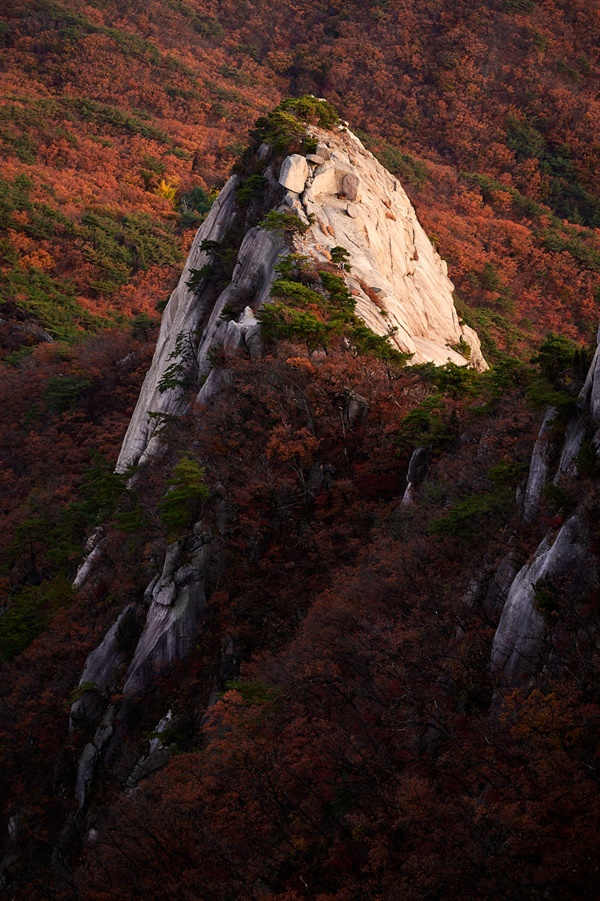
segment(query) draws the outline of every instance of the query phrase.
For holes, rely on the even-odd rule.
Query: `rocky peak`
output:
[[[146,378],[119,457],[119,471],[142,462],[160,446],[160,427],[167,416],[181,414],[187,402],[181,387],[200,375],[206,380],[197,398],[203,402],[213,399],[223,378],[209,364],[211,349],[221,345],[227,352],[241,348],[251,355],[260,352],[260,325],[255,316],[270,300],[277,262],[292,250],[305,256],[319,268],[331,264],[333,251],[343,252],[346,261],[340,272],[356,305],[356,313],[376,336],[386,337],[394,349],[411,355],[411,362],[451,363],[486,368],[476,333],[460,322],[452,301],[453,286],[447,275],[447,266],[430,243],[402,186],[343,124],[331,130],[309,125],[307,135],[308,153],[292,153],[282,158],[264,141],[256,152],[255,168],[261,168],[261,197],[247,205],[240,199],[245,183],[236,175],[228,181],[196,236],[183,273],[165,311],[153,362]],[[242,236],[236,244],[237,262],[225,287],[211,273],[211,254],[216,246],[233,234]],[[249,214],[257,209],[298,216],[303,231],[285,241],[281,233],[262,227],[263,220]]]
[[[377,335],[386,335],[399,350],[413,355],[412,363],[433,362],[441,365],[449,361],[461,366],[469,362],[478,369],[486,368],[476,333],[459,321],[452,298],[453,285],[448,276],[447,264],[439,256],[419,223],[414,209],[400,183],[375,158],[352,132],[345,128],[333,133],[313,127],[310,134],[318,141],[316,154],[293,154],[285,159],[279,172],[279,182],[288,191],[283,202],[310,226],[300,243],[300,249],[319,263],[327,262],[334,247],[341,246],[348,252],[350,271],[345,280],[357,301],[356,311]]]

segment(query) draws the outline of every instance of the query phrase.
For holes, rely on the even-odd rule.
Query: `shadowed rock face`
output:
[[[559,411],[551,406],[546,414],[533,450],[528,479],[525,491],[523,506],[523,518],[526,523],[532,523],[537,515],[539,506],[548,475],[549,460],[552,444],[552,430]]]
[[[518,685],[532,673],[537,662],[546,628],[546,620],[537,603],[540,586],[547,587],[568,579],[568,591],[573,594],[582,593],[591,585],[596,575],[594,561],[589,550],[584,522],[575,514],[564,524],[555,539],[550,534],[545,537],[528,564],[521,569],[511,586],[494,639],[491,657],[492,672],[497,676],[502,687],[513,687]]]
[[[98,647],[88,655],[79,683],[79,687],[90,687],[72,704],[70,716],[70,728],[93,724],[98,719],[106,704],[105,698],[116,685],[120,670],[127,661],[127,653],[122,636],[128,632],[131,637],[139,636],[139,628],[135,608],[128,604],[106,634]]]
[[[134,658],[128,671],[123,693],[126,698],[134,698],[142,694],[150,683],[172,665],[175,660],[185,658],[190,651],[198,631],[205,607],[205,594],[203,581],[197,578],[177,591],[172,604],[168,605],[155,601],[150,608],[143,633],[138,644]]]
[[[487,616],[492,619],[498,617],[501,613],[503,609],[510,589],[520,568],[518,562],[518,555],[511,551],[507,555],[502,561],[498,569],[495,574],[486,596],[484,604],[484,610]]]
[[[578,398],[577,411],[567,425],[564,444],[558,469],[554,481],[557,485],[565,477],[572,477],[576,472],[576,458],[586,434],[591,432],[591,437],[596,448],[600,448],[600,327],[597,336],[598,346],[589,369],[585,383]]]
[[[421,483],[425,477],[427,471],[428,455],[428,448],[420,446],[414,450],[410,460],[406,478],[407,484],[401,502],[402,506],[409,506],[413,501],[414,491]]]
[[[203,240],[220,241],[234,220],[236,211],[235,195],[238,179],[234,176],[226,184],[197,233],[179,282],[165,310],[152,364],[145,378],[135,410],[126,433],[116,467],[118,472],[123,472],[130,466],[143,461],[146,455],[159,448],[159,441],[155,435],[158,419],[149,417],[149,413],[175,415],[182,412],[185,406],[178,389],[160,391],[159,384],[169,366],[177,362],[175,354],[178,335],[183,334],[193,334],[206,313],[206,297],[190,289],[187,284],[190,280],[194,269],[198,270],[209,263],[210,255],[202,249]]]
[[[506,687],[515,687],[532,673],[537,661],[546,629],[546,621],[536,602],[539,585],[552,585],[564,579],[569,579],[569,591],[575,594],[584,591],[592,582],[595,577],[594,563],[588,549],[584,524],[579,516],[572,516],[563,526],[553,542],[550,534],[545,537],[533,556],[533,560],[521,569],[511,586],[494,639],[492,650],[492,670]]]
[[[126,699],[132,699],[142,695],[148,686],[177,660],[182,659],[188,654],[197,635],[205,613],[206,601],[205,585],[213,569],[218,566],[219,553],[224,546],[220,536],[207,532],[185,542],[175,542],[168,550],[160,578],[154,580],[148,588],[150,604],[144,628],[136,647],[134,655],[126,674],[123,694]],[[184,546],[190,554],[190,562],[182,565],[181,556]]]
[[[555,596],[557,604],[582,598],[597,582],[598,564],[588,532],[589,514],[581,503],[577,512],[568,519],[557,533],[551,528],[528,562],[518,570],[513,554],[507,556],[497,572],[486,602],[486,612],[492,616],[501,613],[491,652],[491,670],[497,679],[498,687],[492,706],[496,710],[501,704],[504,690],[526,685],[538,666],[544,640],[553,636],[553,622],[545,614],[545,604]],[[600,420],[600,346],[592,361],[585,384],[579,396],[577,408],[566,425],[562,450],[553,480],[554,484],[567,485],[576,477],[576,458],[584,437],[590,434],[597,448]],[[523,503],[523,520],[530,525],[538,519],[540,502],[546,485],[552,477],[551,464],[553,450],[558,455],[557,439],[552,432],[559,413],[551,406],[547,411],[534,447]]]

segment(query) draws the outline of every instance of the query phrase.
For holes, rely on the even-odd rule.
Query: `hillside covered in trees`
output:
[[[542,576],[533,586],[544,641],[526,682],[503,688],[489,660],[506,593],[499,572],[519,573],[576,521],[592,572],[597,560],[598,465],[594,443],[597,413],[586,378],[600,310],[599,23],[596,3],[549,0],[312,2],[301,4],[256,2],[18,0],[2,10],[0,26],[0,401],[2,409],[0,603],[1,884],[11,897],[35,898],[454,898],[459,895],[532,899],[593,897],[598,878],[598,586],[584,566],[575,591],[561,575]],[[196,402],[204,374],[189,382],[169,373],[190,400],[184,416],[161,419],[167,446],[131,480],[113,469],[157,336],[158,322],[196,232],[232,169],[243,181],[236,200],[248,226],[259,224],[265,178],[247,162],[272,124],[269,114],[283,96],[324,96],[407,191],[435,248],[447,263],[458,314],[478,332],[490,370],[405,364],[355,324],[342,256],[319,272],[298,259],[283,272],[289,306],[265,318],[262,357],[212,351],[211,371],[225,372],[219,403]],[[127,608],[114,637],[123,673],[139,638],[151,579],[175,544],[181,570],[218,536],[218,561],[208,573],[205,620],[190,653],[133,702],[114,687],[99,693],[98,709],[120,710],[90,796],[81,805],[81,754],[97,739],[92,719],[69,722],[69,711],[96,688],[79,681],[88,655]],[[72,585],[87,540],[102,523],[104,567],[79,591]],[[242,232],[211,252],[214,285],[228,284]],[[544,462],[547,484],[527,514],[526,481],[533,458]],[[578,450],[562,473],[564,435]],[[306,303],[319,337],[306,331]],[[535,441],[548,406],[543,443]],[[414,476],[413,501],[401,503]]]
[[[597,309],[598,248],[598,17],[593,2],[498,0],[484,4],[458,0],[446,4],[399,2],[277,4],[182,1],[123,4],[18,0],[5,11],[1,34],[2,275],[4,318],[40,325],[56,337],[72,340],[76,334],[153,309],[168,293],[168,283],[180,262],[178,251],[243,148],[255,119],[285,96],[311,93],[328,98],[413,194],[422,221],[448,262],[467,314],[495,341],[517,348],[533,344],[544,331],[558,326],[572,338],[591,337]],[[9,352],[40,340],[20,327],[4,336]]]

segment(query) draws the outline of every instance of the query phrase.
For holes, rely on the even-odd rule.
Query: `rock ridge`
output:
[[[334,132],[311,126],[308,133],[316,144],[316,153],[288,155],[280,164],[265,143],[258,149],[257,162],[261,159],[271,208],[297,215],[307,230],[294,238],[294,249],[320,265],[331,262],[331,250],[340,246],[347,252],[349,269],[344,278],[356,301],[356,313],[375,334],[386,337],[395,348],[412,356],[412,362],[452,363],[487,369],[476,333],[460,321],[453,302],[453,285],[448,277],[447,266],[429,241],[403,188],[349,130],[342,126]],[[229,351],[241,348],[252,355],[260,352],[260,327],[255,315],[269,301],[277,260],[290,252],[281,235],[258,226],[246,228],[230,283],[216,297],[210,276],[196,286],[191,277],[211,263],[207,245],[215,247],[246,214],[235,196],[241,183],[238,176],[231,176],[195,237],[183,272],[165,310],[153,361],[145,380],[116,465],[120,472],[143,462],[161,447],[160,428],[166,417],[181,415],[188,402],[179,387],[165,383],[165,373],[180,369],[211,376],[210,350],[219,344]],[[215,397],[220,379],[217,374],[198,398],[204,403]],[[236,319],[226,321],[227,309],[244,309]],[[192,344],[182,348],[182,336]]]

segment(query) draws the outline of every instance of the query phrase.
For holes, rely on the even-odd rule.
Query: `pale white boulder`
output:
[[[290,191],[301,194],[304,190],[309,173],[309,169],[307,161],[305,157],[298,154],[292,154],[285,159],[282,164],[279,175],[279,184]]]

